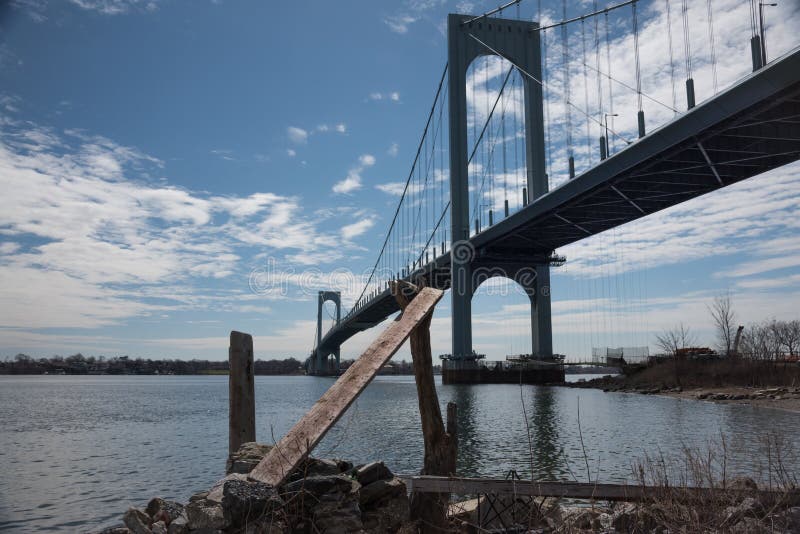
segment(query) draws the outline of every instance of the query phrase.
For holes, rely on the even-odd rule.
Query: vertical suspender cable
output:
[[[570,102],[570,84],[567,23],[561,25],[562,54],[562,58],[564,73],[563,88],[564,86],[564,105],[566,116],[566,141],[568,154],[569,178],[571,179],[575,178],[574,158],[572,132],[572,126]],[[567,0],[562,0],[563,10],[563,20],[567,21]]]
[[[484,171],[485,175],[488,175],[491,194],[493,188],[492,165],[493,167],[492,155],[493,143],[492,136],[493,130],[490,126],[488,129],[488,136],[486,145],[486,167]],[[489,80],[489,55],[485,56],[484,68],[485,80],[484,91],[486,104],[485,109],[487,119],[490,113]],[[492,214],[491,211],[492,205],[491,200],[488,205],[489,211],[487,212],[489,227],[492,223],[491,218]]]
[[[710,47],[710,57],[712,69],[714,94],[716,94],[718,89],[717,67],[716,62],[715,45],[715,41],[713,23],[713,13],[711,0],[707,0],[707,10],[708,28]]]
[[[666,13],[667,27],[668,41],[670,64],[670,74],[672,94],[672,107],[676,115],[677,113],[677,105],[675,85],[675,73],[674,62],[673,47],[672,30],[671,17],[670,0],[665,0],[666,6]]]
[[[549,186],[549,178],[551,175],[551,159],[552,155],[550,143],[550,120],[549,97],[549,88],[547,83],[548,77],[547,73],[548,69],[547,46],[547,30],[542,30],[539,34],[543,66],[542,67],[542,92],[545,109],[545,142],[546,146],[545,165],[545,180]],[[537,22],[541,27],[542,23],[542,1],[537,0]],[[523,205],[527,204],[527,189],[523,184]],[[526,154],[525,149],[523,144],[523,154]],[[522,128],[524,132],[525,126],[523,122]],[[526,159],[526,165],[528,164]]]
[[[512,79],[512,96],[514,104],[513,117],[514,155],[515,188],[517,201],[517,210],[521,208],[520,201],[520,188],[521,184],[519,170],[520,172],[519,161],[519,152],[518,148],[519,140],[519,126],[518,122],[519,104],[519,96],[516,82],[518,75]]]
[[[682,9],[684,40],[685,64],[687,77],[686,81],[687,103],[687,108],[692,109],[695,105],[695,98],[694,85],[692,75],[692,58],[690,36],[688,13],[688,0],[682,0]]]
[[[606,57],[607,62],[608,84],[609,108],[608,117],[610,117],[612,122],[611,131],[615,130],[614,125],[614,104],[613,102],[612,69],[610,47],[610,33],[609,14],[606,10],[604,14],[605,22]],[[616,140],[612,142],[610,139],[606,139],[607,147],[614,148]],[[608,118],[605,119],[607,122]]]
[[[585,25],[585,19],[581,18],[582,59],[583,63],[584,106],[586,111],[586,134],[587,152],[586,157],[589,163],[593,161],[591,146],[591,116],[589,113],[588,68],[587,61],[586,42]]]
[[[600,140],[601,160],[605,150],[605,145],[604,132],[602,131],[603,109],[602,79],[601,75],[600,54],[600,38],[598,17],[594,16],[594,38],[595,60],[595,68],[597,87],[598,117],[598,126],[600,133],[598,137]],[[593,12],[597,13],[597,0],[593,0]]]
[[[547,152],[546,153],[546,178],[549,188],[549,177],[552,176],[552,162],[551,129],[550,100],[549,96],[550,92],[548,81],[547,40],[547,33],[545,29],[541,34],[542,51],[543,61],[543,85],[542,89],[545,106],[545,140]],[[526,194],[523,194],[523,204],[527,204]],[[526,166],[531,163],[526,161]]]
[[[502,150],[503,183],[504,205],[504,216],[509,217],[509,205],[507,189],[507,166],[506,147],[507,143],[505,121],[505,108],[506,96],[504,93],[503,98],[503,105],[501,109],[501,128]]]
[[[632,20],[634,39],[635,65],[635,71],[637,95],[638,109],[637,120],[638,118],[638,132],[640,138],[645,136],[645,124],[642,100],[641,82],[640,61],[639,50],[638,27],[637,2],[635,0],[632,4]]]

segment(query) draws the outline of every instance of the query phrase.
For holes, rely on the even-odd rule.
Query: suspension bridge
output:
[[[511,278],[525,290],[530,302],[532,355],[545,361],[553,356],[549,270],[567,261],[556,253],[560,248],[800,159],[800,47],[768,61],[761,2],[751,0],[750,43],[743,35],[742,59],[753,71],[719,91],[712,0],[705,2],[704,38],[713,89],[699,102],[695,91],[692,19],[688,0],[659,0],[666,14],[669,57],[667,65],[645,66],[640,55],[640,0],[631,0],[607,7],[569,18],[564,0],[561,22],[546,24],[505,17],[520,0],[479,16],[449,15],[447,22],[448,57],[407,180],[396,187],[399,200],[372,269],[351,309],[342,315],[340,294],[332,291],[319,292],[316,344],[305,365],[309,374],[338,375],[341,345],[354,335],[379,324],[400,309],[389,289],[390,280],[422,281],[426,285],[451,290],[452,350],[444,366],[467,372],[479,365],[472,347],[471,300],[480,284],[493,277]],[[663,74],[672,99],[644,89],[646,72]],[[632,63],[619,73],[619,62],[611,59],[623,42],[631,44]],[[322,310],[329,299],[337,306],[334,326],[322,332]],[[621,108],[632,103],[636,108],[628,129]],[[677,60],[681,47],[673,42],[673,32],[682,37],[684,61]],[[666,119],[650,128],[646,112]],[[561,121],[552,120],[555,105],[560,103]],[[629,36],[615,31],[625,21]]]

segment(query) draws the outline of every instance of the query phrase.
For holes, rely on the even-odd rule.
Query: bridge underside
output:
[[[475,262],[490,266],[539,264],[558,248],[779,167],[800,159],[800,50],[795,50],[749,76],[733,87],[687,112],[572,180],[544,195],[518,212],[471,238],[476,253]],[[378,324],[400,309],[386,289],[363,306],[351,312],[322,339],[321,346],[332,351],[355,334]],[[430,285],[443,289],[450,288],[450,258],[448,254],[436,258],[409,277],[424,276]]]

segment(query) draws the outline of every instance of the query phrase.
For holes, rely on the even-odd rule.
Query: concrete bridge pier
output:
[[[471,326],[471,299],[483,278],[494,276],[513,278],[525,289],[531,300],[532,352],[544,356],[552,355],[552,341],[549,270],[546,258],[526,257],[524,250],[512,251],[474,250],[470,242],[470,201],[468,159],[472,147],[468,146],[467,98],[466,75],[470,65],[477,57],[497,52],[539,80],[542,76],[540,36],[535,22],[471,17],[464,15],[448,15],[448,54],[451,232],[452,359],[449,363],[456,365],[474,365]],[[543,96],[541,85],[526,77],[522,77],[525,112],[525,152],[527,172],[527,190],[532,201],[549,192],[545,165]]]
[[[338,376],[340,368],[340,346],[332,347],[321,347],[319,346],[323,336],[322,328],[323,322],[323,310],[325,302],[330,301],[334,303],[336,307],[336,315],[335,319],[337,326],[341,320],[341,294],[337,291],[320,291],[318,295],[318,304],[317,323],[316,346],[307,366],[306,370],[308,374],[323,376]],[[332,356],[336,361],[330,360]]]

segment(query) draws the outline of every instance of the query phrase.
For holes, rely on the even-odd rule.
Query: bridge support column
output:
[[[551,311],[549,266],[545,265],[536,267],[537,276],[533,287],[529,294],[531,305],[531,331],[532,353],[541,356],[552,356],[553,352],[552,345],[552,328]]]
[[[525,21],[475,17],[450,14],[448,18],[448,54],[451,232],[452,358],[458,362],[472,357],[471,316],[471,300],[474,292],[473,275],[473,262],[475,253],[470,242],[470,197],[467,159],[472,147],[468,147],[466,75],[471,62],[482,55],[500,54],[537,79],[542,79],[540,35],[538,31],[530,31],[539,24]],[[542,88],[540,84],[523,76],[525,115],[527,178],[527,195],[532,201],[549,191],[545,171],[544,121]],[[537,327],[549,334],[549,305],[548,301],[546,327]],[[545,314],[544,308],[539,305],[537,318]],[[543,319],[537,319],[537,325],[542,324]]]
[[[325,301],[330,301],[334,303],[336,307],[336,325],[341,321],[341,299],[340,292],[336,291],[320,291],[318,294],[318,307],[317,322],[316,345],[312,354],[312,358],[310,364],[309,374],[316,375],[338,375],[340,367],[340,347],[326,347],[322,346],[322,341],[323,337],[322,328],[323,319],[322,314]],[[336,359],[335,369],[331,369],[328,360],[330,355],[334,355]]]

